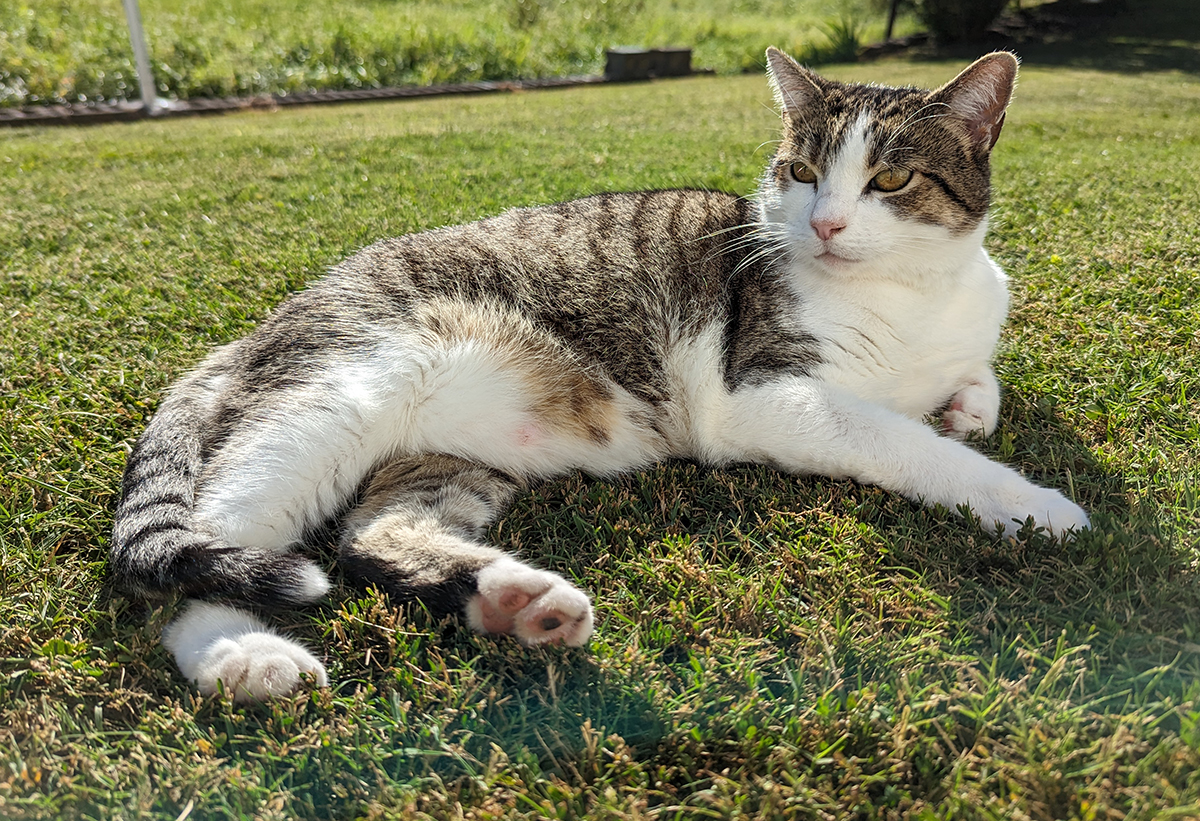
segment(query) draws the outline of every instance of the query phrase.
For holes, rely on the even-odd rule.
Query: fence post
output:
[[[150,116],[156,114],[156,101],[157,91],[151,68],[139,7],[138,0],[122,0],[127,19],[135,60],[144,112]]]

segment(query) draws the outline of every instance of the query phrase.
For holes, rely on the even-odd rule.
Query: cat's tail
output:
[[[192,507],[202,464],[202,436],[207,420],[195,398],[179,392],[166,400],[136,444],[127,464],[122,482],[122,497],[115,512],[110,567],[118,587],[131,593],[152,598],[175,593],[196,598],[233,600],[261,606],[283,606],[316,600],[327,592],[330,584],[322,571],[308,558],[287,552],[252,549],[231,545],[195,526]]]

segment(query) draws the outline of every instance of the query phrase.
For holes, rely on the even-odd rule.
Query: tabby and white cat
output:
[[[793,473],[855,478],[930,505],[967,505],[985,522],[1013,532],[1028,518],[1060,535],[1089,525],[1080,507],[953,440],[996,427],[1000,390],[989,363],[1007,307],[1006,278],[982,248],[989,198],[989,161],[1014,85],[1018,61],[1009,53],[988,54],[937,91],[837,83],[817,76],[773,48],[767,54],[771,83],[782,114],[784,135],[753,199],[696,189],[605,194],[379,242],[335,267],[327,277],[285,301],[253,335],[217,350],[170,392],[129,458],[115,522],[112,568],[127,588],[145,595],[172,593],[253,607],[302,604],[321,598],[331,587],[321,568],[296,550],[308,530],[343,514],[339,559],[346,574],[443,613],[460,612],[476,631],[513,634],[524,643],[585,644],[594,626],[590,598],[567,581],[480,542],[480,536],[528,480],[578,469],[605,476],[677,457],[713,464],[759,461]],[[294,690],[305,673],[324,685],[326,670],[308,651],[232,605],[194,601],[164,634],[183,672],[209,694],[222,682],[240,700],[262,699]],[[921,420],[940,409],[941,436]]]

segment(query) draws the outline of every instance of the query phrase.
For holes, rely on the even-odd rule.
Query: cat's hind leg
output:
[[[527,565],[496,548],[482,544],[479,539],[519,489],[519,481],[490,468],[455,457],[435,455],[400,457],[376,471],[364,490],[361,501],[346,517],[339,558],[347,574],[365,583],[377,585],[401,600],[421,600],[434,615],[458,613],[478,632],[511,634],[527,645],[557,642],[575,646],[584,644],[594,628],[590,598],[559,575]]]
[[[193,600],[182,614],[169,625],[163,636],[164,645],[171,651],[184,675],[196,683],[202,694],[211,695],[222,689],[237,702],[259,701],[289,694],[298,688],[303,674],[318,686],[326,686],[327,678],[324,666],[303,646],[274,632],[254,615],[230,606]]]

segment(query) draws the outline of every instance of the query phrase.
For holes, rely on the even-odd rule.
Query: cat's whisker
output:
[[[885,153],[891,143],[911,127],[921,122],[931,119],[936,119],[949,115],[949,104],[935,100],[919,108],[910,115],[896,128],[885,142],[881,150]],[[939,107],[945,107],[947,110],[915,119],[930,108]]]
[[[737,274],[767,254],[774,254],[778,249],[769,242],[760,237],[748,239],[736,244],[729,244],[716,249],[705,258],[707,262],[719,256],[738,251],[744,248],[750,247],[754,249],[740,260],[732,273]]]
[[[686,240],[693,243],[712,238],[729,233],[748,229],[752,229],[758,226],[759,222],[746,222],[724,228]]]
[[[778,257],[781,253],[786,254],[786,248],[764,244],[764,245],[742,259],[731,274],[731,278],[749,268],[764,259],[770,259],[772,264],[767,267],[774,268],[777,262]]]
[[[907,146],[895,146],[881,150],[881,160],[893,152],[904,151],[917,151],[915,147],[905,145]]]

